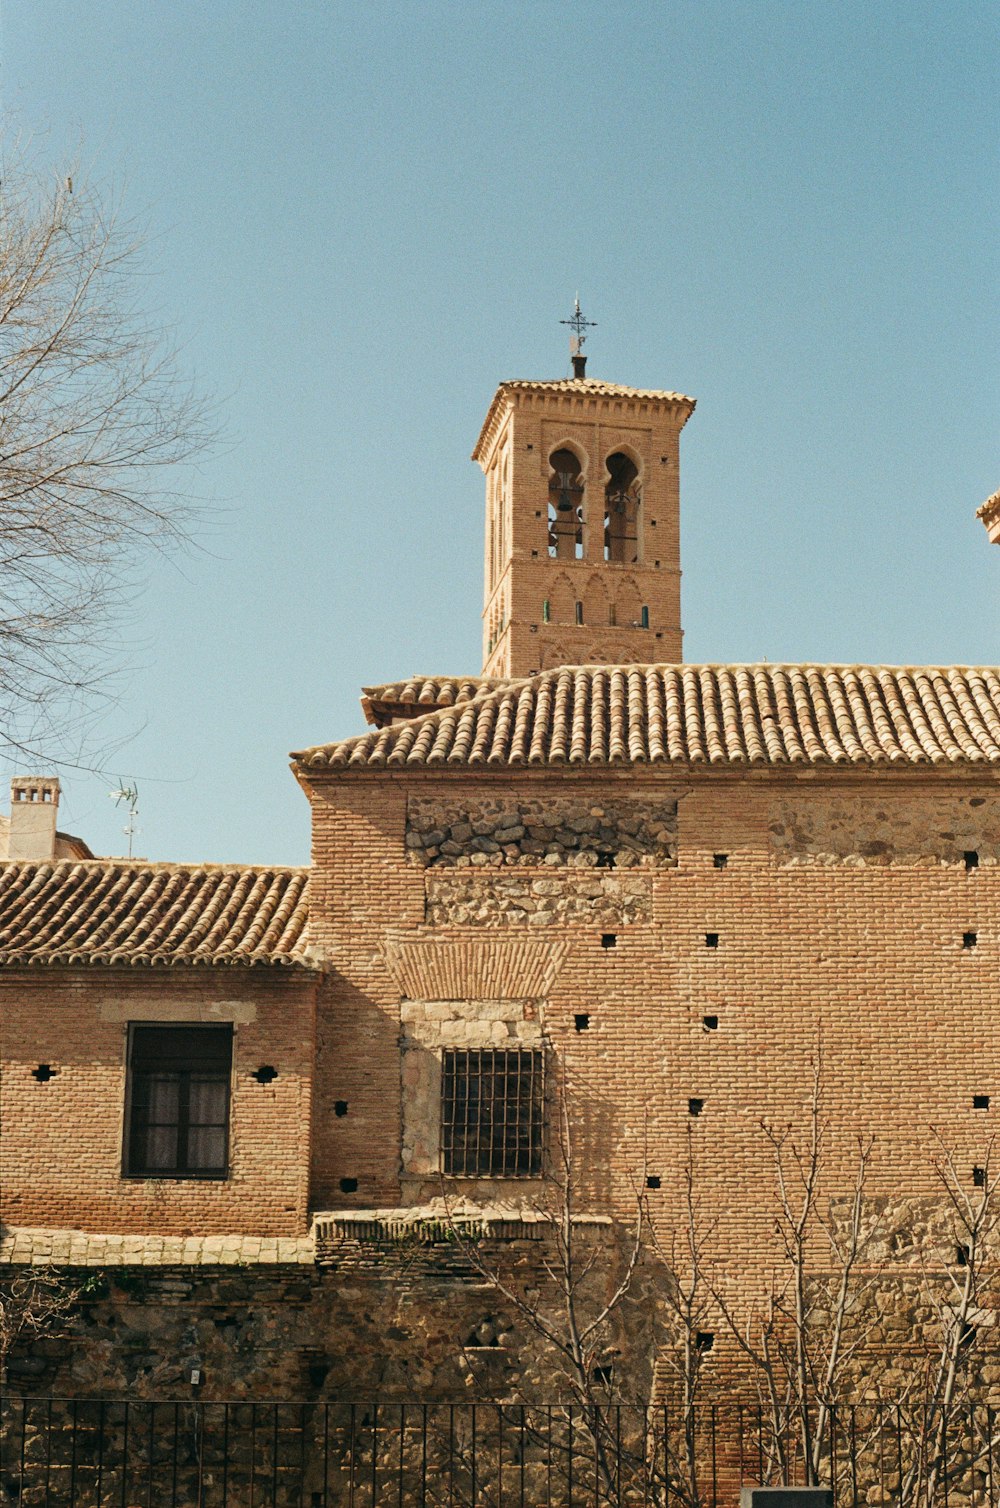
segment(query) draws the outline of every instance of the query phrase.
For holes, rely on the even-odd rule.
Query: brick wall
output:
[[[1,1203],[4,1225],[198,1235],[222,1231],[270,1236],[298,1233],[307,1227],[308,1163],[314,1041],[314,982],[308,975],[287,970],[181,967],[161,970],[82,967],[5,971],[0,978],[3,1059]],[[123,1178],[122,1170],[128,1022],[235,1022],[229,1149],[231,1175],[225,1180]],[[264,1064],[277,1069],[277,1077],[265,1085],[250,1076]],[[55,1071],[45,1083],[32,1075],[41,1063]]]
[[[806,1121],[810,1060],[822,1040],[824,1109],[831,1119],[824,1173],[831,1192],[852,1172],[857,1133],[870,1129],[878,1135],[873,1190],[923,1193],[933,1188],[931,1127],[938,1129],[964,1168],[980,1161],[1000,1107],[1000,1031],[994,1005],[1000,971],[1000,880],[989,783],[939,772],[806,775],[696,771],[686,784],[657,771],[456,772],[446,769],[315,778],[314,936],[337,970],[321,1012],[313,1202],[331,1207],[390,1202],[397,1194],[399,1147],[399,1011],[402,1000],[538,999],[541,1023],[570,1083],[578,1173],[583,1201],[624,1211],[632,1204],[631,1179],[641,1167],[661,1181],[649,1194],[655,1217],[668,1227],[674,1217],[689,1134],[706,1215],[719,1220],[717,1251],[750,1271],[748,1255],[769,1245],[772,1171],[758,1123]],[[677,867],[640,862],[628,872],[650,889],[650,907],[609,935],[605,909],[581,914],[578,873],[518,866],[517,880],[563,882],[574,905],[503,916],[502,927],[426,905],[439,876],[408,861],[405,840],[407,795],[440,801],[452,812],[499,794],[515,802],[543,799],[546,792],[589,802],[678,800]],[[355,1085],[350,1116],[330,1120],[329,1102],[348,1078]],[[510,884],[510,872],[477,869],[477,889]],[[851,835],[878,831],[880,847],[870,855]],[[349,1169],[358,1175],[358,1191],[343,1195],[337,1181]],[[973,1110],[973,1094],[992,1094],[990,1111]],[[899,833],[898,853],[884,838]]]

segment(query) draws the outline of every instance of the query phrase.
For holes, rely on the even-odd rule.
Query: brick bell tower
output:
[[[473,454],[486,475],[485,585],[483,619],[483,675],[518,678],[561,664],[680,662],[679,437],[696,401],[674,392],[636,390],[586,377],[579,333],[573,344],[573,379],[503,382],[497,390]]]

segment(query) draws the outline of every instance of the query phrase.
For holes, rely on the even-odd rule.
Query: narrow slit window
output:
[[[544,1089],[544,1057],[542,1051],[523,1049],[459,1049],[444,1051],[442,1065],[442,1166],[446,1176],[503,1178],[536,1177],[542,1173]]]

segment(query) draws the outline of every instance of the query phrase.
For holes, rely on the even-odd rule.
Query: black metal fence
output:
[[[382,1508],[730,1508],[744,1483],[803,1482],[805,1476],[799,1432],[777,1431],[762,1410],[740,1405],[704,1406],[686,1414],[667,1408],[548,1406],[509,1404],[334,1403],[56,1400],[7,1397],[0,1400],[0,1503],[25,1508]],[[1000,1484],[1000,1417],[983,1405],[955,1411],[945,1429],[902,1407],[864,1405],[837,1409],[819,1424],[818,1480],[834,1489],[836,1508],[975,1508],[996,1504]]]

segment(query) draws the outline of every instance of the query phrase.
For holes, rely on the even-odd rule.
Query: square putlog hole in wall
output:
[[[963,933],[962,945],[965,950],[973,949],[977,946],[978,936],[976,932],[972,931]]]
[[[661,1179],[659,1175],[648,1175],[645,1182],[646,1189],[659,1190],[661,1186]]]
[[[966,871],[970,871],[979,867],[979,856],[978,851],[971,850],[963,852],[963,860]]]
[[[980,1166],[974,1166],[972,1170],[972,1179],[974,1187],[981,1188],[986,1188],[986,1169]]]
[[[590,1021],[589,1013],[577,1013],[574,1017],[574,1024],[577,1032],[582,1032],[589,1029]]]
[[[601,939],[601,947],[605,949],[611,949],[617,947],[618,939],[617,934],[602,934]]]
[[[346,1177],[340,1180],[339,1186],[342,1193],[356,1193],[358,1186],[358,1178]]]
[[[714,1014],[710,1014],[703,1017],[703,1026],[706,1031],[717,1031],[719,1023],[719,1017]]]
[[[713,932],[709,932],[704,935],[705,947],[711,949],[717,949],[719,945],[720,934]]]
[[[346,1116],[348,1112],[348,1105],[346,1101],[338,1100],[334,1104],[334,1112],[336,1117],[340,1118]]]
[[[973,1109],[978,1110],[988,1110],[990,1106],[990,1096],[987,1094],[974,1094],[972,1100]]]
[[[698,1116],[702,1113],[704,1106],[704,1099],[693,1097],[688,1100],[688,1111],[691,1116]]]
[[[724,869],[728,866],[729,855],[726,853],[713,853],[713,867],[718,870]]]

